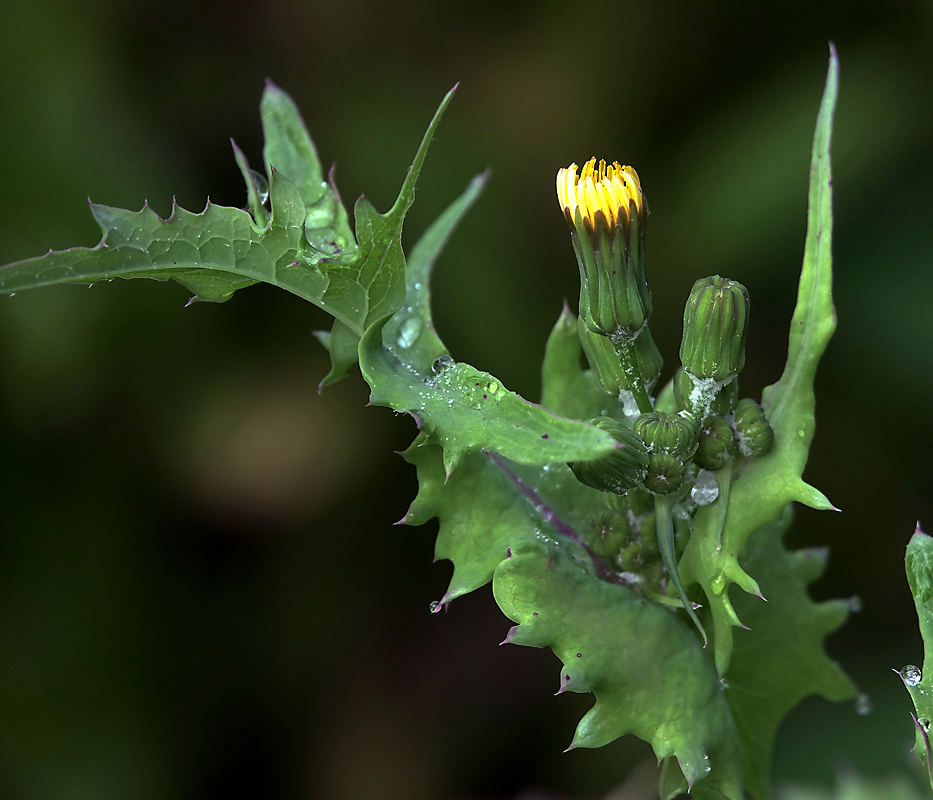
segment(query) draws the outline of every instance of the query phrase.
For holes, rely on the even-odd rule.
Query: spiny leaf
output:
[[[434,263],[460,221],[476,200],[489,177],[488,173],[483,173],[472,180],[465,191],[434,221],[411,251],[405,270],[405,303],[386,324],[384,332],[390,341],[407,341],[402,337],[404,325],[407,337],[417,327],[417,332],[405,354],[406,360],[416,365],[422,371],[427,371],[439,355],[446,353],[446,349],[434,332],[430,316],[428,280]],[[343,378],[351,366],[358,362],[359,336],[339,322],[335,323],[327,344],[332,359],[332,369],[322,382],[321,388]]]
[[[586,546],[616,510],[614,497],[581,485],[563,463],[536,467],[512,464],[496,455],[472,453],[446,481],[440,448],[421,435],[404,456],[418,467],[419,493],[403,522],[416,525],[438,516],[441,525],[434,555],[454,561],[454,576],[437,610],[456,597],[486,583],[493,575],[496,600],[511,619],[522,624],[507,637],[512,643],[551,646],[567,665],[561,677],[561,691],[595,691],[598,703],[580,724],[573,746],[598,746],[630,731],[652,743],[659,757],[678,758],[676,789],[689,777],[697,796],[741,798],[738,775],[742,751],[714,669],[696,638],[673,611],[656,606],[622,585],[625,578]],[[545,627],[535,629],[539,604],[548,610]],[[704,782],[707,764],[712,770]]]
[[[598,747],[632,732],[652,745],[658,759],[676,758],[688,787],[704,779],[727,798],[741,800],[741,745],[717,675],[693,633],[674,613],[656,606],[626,587],[603,581],[561,551],[536,543],[517,542],[496,570],[493,583],[496,600],[506,616],[518,623],[508,634],[506,642],[536,647],[550,647],[563,663],[560,691],[593,692],[597,702],[578,725],[571,747]]]
[[[104,234],[96,248],[74,248],[11,264],[0,270],[0,294],[52,284],[141,277],[176,280],[197,292],[197,299],[216,301],[228,300],[235,290],[259,281],[279,286],[325,309],[358,337],[375,321],[394,313],[405,301],[405,260],[401,245],[402,223],[414,197],[414,187],[437,124],[452,95],[453,90],[443,99],[420,145],[396,201],[386,214],[379,214],[364,197],[357,202],[355,210],[358,246],[352,241],[345,213],[333,186],[323,182],[316,153],[292,100],[271,83],[263,97],[263,124],[267,137],[265,156],[270,180],[271,222],[266,228],[245,211],[211,204],[199,215],[174,206],[171,218],[163,221],[147,206],[137,213],[92,204],[92,211]],[[280,160],[299,185],[275,168],[274,160]],[[238,158],[241,169],[249,170],[244,158]]]
[[[526,539],[558,542],[581,558],[593,558],[581,543],[580,536],[599,514],[607,511],[606,496],[578,482],[564,464],[547,465],[543,468],[531,468],[509,463],[489,453],[473,453],[465,457],[459,468],[447,479],[441,448],[420,435],[403,456],[418,469],[419,491],[402,523],[420,526],[435,516],[439,519],[440,527],[435,549],[435,559],[450,559],[454,565],[454,574],[439,607],[488,583],[497,565],[507,557],[509,546]]]
[[[194,289],[202,300],[221,301],[228,299],[236,288],[260,281],[276,284],[310,300],[322,294],[328,280],[322,272],[295,263],[301,240],[304,205],[294,185],[275,172],[271,184],[272,219],[270,227],[259,232],[247,211],[210,204],[198,215],[173,205],[172,215],[164,221],[147,205],[138,213],[94,204],[90,208],[104,235],[96,248],[74,248],[11,264],[0,269],[0,292],[12,292],[52,284],[143,277],[161,280],[174,279]]]
[[[417,328],[400,327],[399,337],[393,342],[384,342],[381,325],[374,325],[360,343],[360,362],[363,375],[372,388],[370,402],[413,414],[430,441],[440,444],[444,449],[444,468],[449,476],[467,453],[482,450],[495,451],[516,462],[537,465],[595,458],[611,452],[618,446],[612,437],[594,426],[556,416],[544,407],[531,403],[505,388],[496,378],[465,363],[441,363],[434,373],[425,375],[401,359],[399,353],[409,349],[424,329],[419,317],[411,317]]]
[[[832,48],[827,79],[818,117],[812,152],[807,236],[796,307],[790,329],[788,359],[780,381],[764,390],[763,403],[776,437],[771,453],[746,460],[732,485],[724,529],[720,527],[720,501],[697,510],[694,533],[679,564],[683,583],[701,584],[713,616],[715,662],[721,675],[727,670],[732,650],[732,628],[741,624],[729,601],[728,587],[735,582],[746,592],[759,594],[758,585],[739,563],[751,534],[763,525],[779,518],[787,504],[798,500],[817,508],[833,507],[824,496],[801,479],[814,431],[814,399],[813,384],[816,368],[836,325],[831,293],[832,268],[831,255],[832,224],[830,150],[832,123],[838,85],[838,60]]]
[[[770,799],[771,760],[777,729],[783,717],[807,695],[819,694],[831,700],[854,698],[857,689],[836,663],[825,654],[823,639],[842,625],[849,613],[848,602],[841,600],[815,603],[809,598],[806,587],[823,573],[827,551],[813,548],[790,552],[783,547],[782,538],[790,524],[792,514],[789,506],[780,520],[763,526],[749,539],[746,569],[756,576],[769,601],[765,603],[747,594],[738,594],[735,599],[736,610],[751,629],[736,634],[732,658],[725,679],[728,685],[726,694],[745,749],[743,772],[746,787],[757,800]]]

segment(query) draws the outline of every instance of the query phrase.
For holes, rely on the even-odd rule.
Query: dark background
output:
[[[832,38],[842,61],[835,144],[837,334],[818,373],[819,425],[806,477],[843,509],[841,515],[800,510],[792,544],[831,546],[833,558],[815,597],[860,595],[864,608],[828,646],[874,700],[872,715],[809,699],[783,727],[775,758],[778,779],[828,782],[840,768],[877,776],[908,770],[909,698],[891,669],[923,658],[903,568],[903,550],[918,518],[933,527],[929,489],[933,249],[933,111],[933,6],[928,2],[556,2],[202,1],[33,0],[0,9],[0,263],[99,240],[85,200],[168,213],[172,196],[192,211],[211,201],[242,207],[246,197],[227,142],[232,135],[256,165],[262,160],[258,104],[266,76],[294,94],[325,162],[337,161],[339,187],[349,203],[363,191],[384,211],[394,198],[423,131],[445,91],[462,81],[427,161],[405,232],[409,245],[475,173],[491,167],[493,180],[438,264],[435,321],[455,357],[492,372],[510,388],[536,400],[542,346],[565,297],[576,300],[577,270],[553,190],[556,169],[594,154],[636,166],[650,202],[649,273],[656,303],[652,328],[672,370],[684,300],[695,278],[718,272],[747,284],[753,305],[742,393],[756,395],[781,372],[804,238],[808,156]],[[447,615],[428,615],[450,576],[449,564],[431,565],[434,528],[392,528],[416,492],[414,473],[396,454],[416,432],[410,419],[365,406],[368,392],[358,374],[317,396],[328,361],[311,332],[329,324],[323,312],[275,288],[254,286],[224,305],[184,306],[189,294],[173,283],[118,281],[88,288],[65,285],[1,300],[0,310],[0,798],[322,798],[326,800],[512,797],[535,786],[561,796],[602,797],[650,752],[637,740],[561,755],[590,696],[554,697],[559,665],[550,652],[496,647],[509,627],[486,588],[455,603]]]

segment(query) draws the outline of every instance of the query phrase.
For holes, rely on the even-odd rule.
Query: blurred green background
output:
[[[906,771],[912,735],[907,694],[890,670],[923,657],[903,570],[903,551],[917,519],[933,528],[930,463],[933,326],[933,4],[926,0],[859,2],[383,2],[379,0],[175,0],[133,5],[113,0],[33,0],[0,9],[0,263],[99,240],[85,200],[137,209],[146,198],[164,216],[174,196],[187,209],[246,203],[228,137],[260,163],[259,99],[266,76],[292,93],[347,202],[364,192],[382,211],[390,206],[437,102],[456,80],[462,82],[428,158],[405,232],[409,245],[475,173],[490,167],[493,179],[437,266],[435,323],[452,352],[536,400],[542,347],[565,297],[576,303],[578,273],[553,188],[557,168],[596,155],[636,166],[651,205],[648,258],[656,311],[651,326],[672,371],[683,303],[694,279],[716,272],[747,284],[753,307],[742,393],[756,395],[781,372],[804,238],[809,148],[832,38],[841,57],[841,87],[835,136],[836,294],[840,326],[818,375],[819,426],[807,475],[844,513],[799,512],[791,543],[832,547],[830,572],[812,589],[816,597],[859,595],[863,608],[828,646],[873,699],[873,714],[808,699],[783,727],[775,761],[778,780],[829,782],[840,768],[877,776]],[[561,755],[589,696],[554,697],[559,664],[548,652],[496,646],[509,627],[486,589],[456,602],[446,616],[427,613],[444,589],[451,567],[431,564],[434,528],[392,528],[416,493],[414,473],[396,454],[416,432],[412,420],[372,407],[359,374],[317,396],[328,362],[311,331],[330,325],[324,313],[277,289],[255,286],[223,305],[184,306],[189,295],[175,283],[121,282],[29,292],[0,302],[0,521],[0,798],[316,798],[346,800],[514,797],[535,787],[553,797],[602,797],[651,753],[637,740]]]

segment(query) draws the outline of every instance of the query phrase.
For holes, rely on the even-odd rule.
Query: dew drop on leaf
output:
[[[403,349],[408,349],[414,344],[421,332],[423,327],[422,321],[416,317],[409,317],[400,324],[397,345]]]
[[[435,614],[441,602],[436,600],[430,602],[429,607],[430,613]]]
[[[908,664],[899,671],[899,674],[906,686],[911,687],[917,686],[922,681],[922,673],[920,668],[912,664]]]
[[[698,506],[705,506],[710,504],[716,500],[719,495],[719,486],[713,473],[707,470],[701,470],[698,475],[694,486],[691,490],[691,497]]]
[[[255,170],[250,169],[250,175],[254,185],[259,200],[262,205],[266,205],[269,198],[269,188],[268,183],[264,175]]]
[[[442,371],[455,363],[453,358],[447,354],[443,354],[434,361],[432,368],[432,372],[439,375]]]

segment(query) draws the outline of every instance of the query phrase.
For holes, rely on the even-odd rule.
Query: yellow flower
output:
[[[646,214],[646,204],[637,173],[632,167],[620,165],[617,161],[608,166],[605,161],[592,158],[585,163],[578,177],[576,163],[558,171],[556,184],[559,202],[569,223],[575,226],[582,224],[587,234],[591,237],[599,227],[610,232],[619,225],[627,228],[632,216],[636,214],[643,227]]]
[[[590,331],[609,338],[615,345],[635,342],[652,311],[651,297],[645,274],[644,259],[647,206],[637,173],[631,167],[592,158],[585,163],[579,175],[576,163],[559,170],[556,183],[559,202],[570,227],[571,237],[581,274],[580,316]]]

